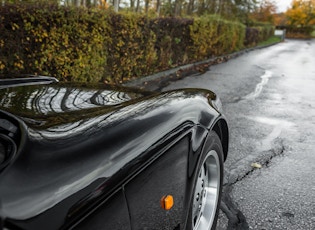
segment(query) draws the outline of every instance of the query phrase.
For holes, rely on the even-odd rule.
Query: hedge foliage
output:
[[[0,36],[1,48],[0,71],[3,73],[22,73],[46,75],[54,76],[61,80],[86,81],[91,81],[102,78],[106,65],[106,41],[110,39],[109,32],[110,30],[107,24],[103,23],[106,19],[107,15],[82,9],[66,8],[60,9],[57,5],[33,6],[25,5],[21,6],[11,5],[9,7],[1,8]]]
[[[139,77],[177,66],[232,52],[240,49],[247,45],[266,38],[271,34],[271,30],[261,27],[251,29],[259,34],[246,31],[245,26],[239,23],[224,20],[216,16],[206,16],[194,19],[166,18],[153,18],[142,15],[129,13],[117,14],[109,10],[74,8],[55,5],[31,5],[10,5],[0,6],[0,74],[35,74],[52,76],[64,81],[83,81],[94,82],[103,81],[119,83],[130,79]]]
[[[313,26],[298,27],[294,26],[282,26],[278,28],[281,29],[285,29],[286,31],[286,37],[290,38],[307,39],[311,38],[312,37],[312,33],[315,29],[315,27]]]
[[[168,69],[173,66],[177,66],[188,62],[193,60],[189,58],[191,50],[190,49],[193,45],[193,41],[190,36],[190,26],[194,23],[193,19],[175,18],[154,18],[150,20],[150,30],[152,30],[156,36],[156,41],[154,46],[157,56],[157,70],[163,70]]]
[[[244,44],[247,46],[254,46],[261,42],[265,41],[269,38],[273,36],[275,31],[275,27],[274,26],[267,23],[252,22],[246,29],[246,33],[245,40]]]
[[[245,27],[242,23],[228,21],[224,20],[217,16],[213,15],[208,15],[196,19],[191,27],[191,32],[190,34],[193,41],[193,46],[191,47],[193,59],[202,59],[220,55],[243,48],[244,44],[245,31]]]

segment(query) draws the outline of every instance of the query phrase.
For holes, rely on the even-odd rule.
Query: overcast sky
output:
[[[276,3],[278,8],[278,12],[284,12],[288,9],[287,8],[291,6],[291,4],[292,0],[275,0],[274,2]]]

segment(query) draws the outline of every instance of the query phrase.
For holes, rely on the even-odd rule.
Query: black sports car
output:
[[[189,89],[172,91],[158,94],[122,88],[106,87],[102,85],[74,84],[58,83],[54,78],[42,77],[24,78],[0,80],[0,229],[12,230],[19,229],[41,230],[58,229],[149,229],[215,229],[221,194],[223,171],[223,163],[227,156],[228,148],[228,129],[226,121],[221,112],[220,100],[211,91],[199,89]]]

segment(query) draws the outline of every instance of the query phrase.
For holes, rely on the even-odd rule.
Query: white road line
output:
[[[268,83],[270,77],[271,78],[273,74],[271,71],[266,70],[264,74],[264,75],[261,76],[262,81],[258,84],[257,85],[254,92],[253,92],[249,94],[244,97],[243,98],[243,99],[248,100],[253,100],[257,98],[260,94],[261,93],[264,86],[265,85]]]

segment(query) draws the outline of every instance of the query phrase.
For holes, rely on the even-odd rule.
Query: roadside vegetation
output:
[[[276,43],[281,42],[282,38],[279,36],[273,36],[264,41],[258,43],[258,46],[266,46],[271,45]]]
[[[78,81],[120,83],[182,65],[199,61],[229,53],[260,44],[273,36],[275,27],[275,8],[271,1],[265,0],[259,4],[254,0],[224,1],[202,0],[183,0],[167,1],[163,0],[149,1],[131,0],[127,2],[115,0],[112,2],[92,0],[75,0],[55,1],[51,0],[33,1],[4,1],[0,7],[0,74],[35,74],[52,76],[64,81]]]
[[[288,37],[297,38],[309,38],[313,35],[312,34],[315,29],[315,0],[293,0],[290,9],[289,8],[285,14],[285,15],[287,19],[287,25],[286,27],[287,31],[287,35]]]

